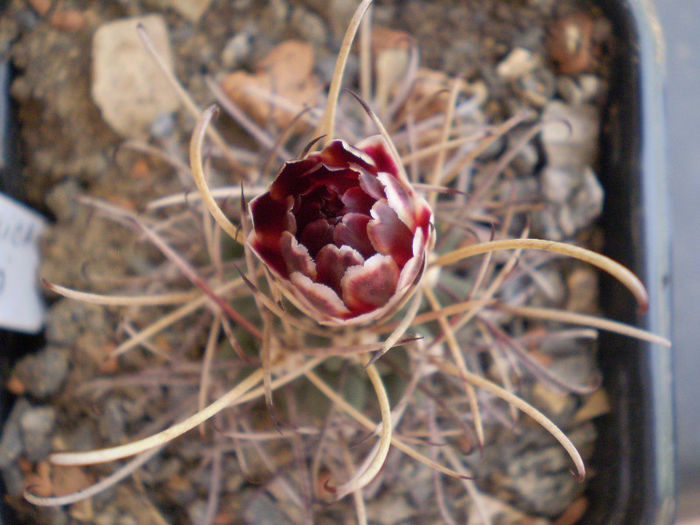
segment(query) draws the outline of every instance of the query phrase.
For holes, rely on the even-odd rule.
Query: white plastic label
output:
[[[29,333],[36,333],[41,329],[44,320],[45,308],[37,286],[37,275],[39,260],[38,239],[46,224],[45,220],[36,212],[0,193],[0,328]]]

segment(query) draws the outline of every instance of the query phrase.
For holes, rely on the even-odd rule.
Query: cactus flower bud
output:
[[[253,226],[248,241],[253,250],[275,277],[274,281],[294,305],[320,324],[338,326],[363,324],[392,315],[410,297],[425,269],[429,252],[434,242],[432,212],[426,201],[411,186],[383,138],[378,135],[364,140],[354,147],[336,139],[321,151],[284,164],[267,191],[249,203]]]

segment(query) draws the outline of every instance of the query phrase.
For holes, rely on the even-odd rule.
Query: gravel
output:
[[[556,72],[549,62],[543,21],[555,13],[555,1],[520,2],[522,19],[488,1],[474,19],[469,3],[448,10],[431,2],[413,1],[403,10],[392,4],[375,6],[375,18],[391,26],[401,26],[421,42],[422,64],[461,75],[469,87],[479,83],[487,98],[478,111],[478,123],[500,123],[520,110],[530,110],[529,124],[543,119],[544,131],[521,149],[504,169],[504,183],[493,192],[496,207],[511,201],[530,208],[533,231],[559,240],[575,237],[599,215],[603,197],[595,174],[600,108],[607,87],[603,79],[589,70],[574,74]],[[162,257],[131,262],[133,231],[100,219],[93,209],[75,205],[75,196],[85,190],[130,209],[141,209],[148,191],[171,192],[177,176],[168,171],[161,180],[153,172],[163,163],[149,158],[140,180],[130,168],[133,157],[122,151],[113,156],[93,151],[116,143],[116,137],[152,137],[153,143],[184,159],[192,121],[174,102],[160,99],[170,88],[151,84],[141,93],[135,55],[123,68],[109,58],[108,46],[96,45],[94,56],[70,62],[69,74],[88,81],[89,60],[106,65],[108,74],[132,79],[129,86],[106,80],[103,94],[95,97],[105,119],[99,118],[85,86],[75,97],[92,110],[89,121],[100,123],[100,136],[92,132],[67,137],[81,144],[56,156],[55,138],[29,137],[30,169],[34,179],[59,181],[48,202],[60,220],[45,250],[50,280],[83,289],[110,291],[132,281],[143,292],[142,268],[161,271]],[[46,350],[21,360],[13,374],[26,388],[27,398],[19,398],[0,439],[0,464],[9,487],[19,490],[17,460],[23,453],[33,462],[43,459],[49,445],[83,450],[128,440],[174,407],[183,406],[197,390],[158,385],[112,387],[80,397],[80,405],[70,395],[100,374],[105,381],[127,378],[102,367],[108,351],[123,340],[121,328],[146,324],[143,319],[125,319],[110,309],[59,299],[49,313]],[[314,73],[327,83],[336,58],[323,46],[339,38],[339,22],[326,14],[347,18],[349,2],[312,0],[304,3],[273,0],[261,6],[247,0],[211,3],[201,14],[184,12],[197,2],[152,0],[147,5],[172,8],[157,19],[168,24],[164,45],[172,50],[176,71],[202,105],[212,97],[201,89],[205,73],[227,73],[245,66],[248,70],[277,43],[287,37],[307,39],[317,47]],[[469,462],[482,491],[492,490],[493,507],[557,516],[582,489],[573,479],[567,455],[524,416],[513,426],[499,403],[480,391],[489,420],[483,458],[477,452]],[[200,522],[205,512],[211,443],[208,424],[203,440],[195,430],[182,440],[196,439],[153,460],[141,473],[141,480],[156,500],[133,514],[105,506],[116,503],[127,483],[93,500],[95,524],[130,525],[180,505],[178,519]],[[26,73],[13,89],[24,104],[39,101],[59,124],[73,121],[55,108],[73,100],[58,81],[66,74],[53,67],[44,71],[32,61],[48,51],[69,44],[74,51],[84,50],[97,27],[109,28],[114,14],[100,3],[86,11],[90,29],[82,34],[81,45],[50,29],[43,38],[36,32],[20,48]],[[228,450],[223,458],[222,510],[250,523],[286,523],[290,518],[265,484],[250,486],[251,473],[241,471],[241,459]],[[570,279],[557,263],[537,266],[543,290],[537,292],[529,279],[519,278],[499,297],[518,301],[527,295],[545,304],[581,304],[592,310],[595,298],[589,298],[590,274]],[[391,524],[388,507],[411,519],[418,505],[433,497],[432,474],[424,468],[419,487],[410,473],[377,491],[369,504],[373,513]],[[164,332],[152,340],[169,351],[161,357],[134,348],[119,364],[134,379],[141,367],[160,365],[174,356],[192,365],[201,359],[197,349],[182,350],[178,337]],[[580,402],[577,396],[554,392],[526,373],[516,378],[530,398],[566,427]],[[526,125],[497,141],[460,175],[462,181],[477,177],[517,143]],[[582,358],[567,358],[552,369],[578,385],[591,378],[593,354],[585,350]],[[462,505],[466,497],[462,484],[445,482],[454,497],[449,504]],[[109,43],[134,42],[132,33],[114,28]],[[140,110],[141,96],[164,104],[151,114]],[[589,430],[570,429],[587,451],[592,440]],[[60,524],[68,515],[59,511],[42,523]],[[346,77],[352,81],[359,66],[353,56]],[[514,225],[525,228],[524,215],[517,211]],[[54,397],[65,405],[58,411],[47,404]],[[188,243],[199,242],[188,230],[183,233]],[[390,454],[391,467],[407,468]],[[254,474],[271,481],[265,467]],[[290,464],[280,467],[281,476],[287,476]],[[515,336],[525,324],[513,323]],[[119,504],[142,498],[133,494]],[[465,25],[484,29],[465,32]],[[106,133],[105,120],[116,133]],[[297,477],[288,478],[296,490]],[[461,100],[474,96],[468,89]],[[482,235],[494,234],[487,225]],[[243,459],[256,462],[255,453]],[[70,372],[70,388],[63,390]],[[186,320],[185,333],[194,325]]]
[[[18,458],[23,451],[23,444],[21,432],[20,422],[24,413],[31,409],[30,402],[21,397],[14,405],[3,427],[2,436],[0,439],[0,468],[5,468]]]
[[[20,421],[20,427],[26,455],[31,462],[36,463],[46,458],[51,449],[50,436],[54,428],[56,420],[56,410],[51,406],[37,406],[26,410],[22,415]]]
[[[65,381],[69,370],[69,351],[65,349],[49,346],[38,352],[24,357],[16,365],[12,376],[19,379],[26,389],[27,393],[38,399],[46,399],[58,392]]]

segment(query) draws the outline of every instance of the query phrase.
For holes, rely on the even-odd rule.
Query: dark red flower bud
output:
[[[249,204],[254,226],[249,238],[249,245],[276,277],[275,281],[296,306],[322,325],[344,325],[365,323],[394,313],[411,294],[423,273],[434,239],[431,210],[426,201],[415,192],[382,138],[376,135],[353,147],[340,140],[333,141],[324,149],[305,158],[285,163],[266,193],[256,198]]]

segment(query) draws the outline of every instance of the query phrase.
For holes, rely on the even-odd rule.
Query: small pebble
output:
[[[321,17],[310,11],[301,7],[296,7],[293,12],[291,19],[291,25],[303,39],[317,46],[323,46],[328,38],[328,32],[325,23]]]
[[[554,207],[547,212],[553,212],[560,232],[566,237],[570,237],[581,229],[591,224],[602,212],[604,193],[599,181],[595,174],[590,167],[581,168],[576,166],[559,168],[548,166],[542,171],[541,180],[543,194]]]
[[[5,488],[7,495],[21,495],[24,489],[24,476],[17,463],[12,463],[2,468],[2,478]]]
[[[100,434],[107,442],[114,443],[120,442],[125,436],[125,424],[124,411],[121,398],[115,397],[109,397],[102,407],[102,413],[99,419],[99,430]]]
[[[16,17],[17,25],[21,29],[27,31],[31,31],[35,29],[39,21],[39,18],[36,12],[35,12],[30,9],[21,9],[18,13]],[[12,88],[14,94],[14,80]]]
[[[139,525],[137,520],[135,516],[129,515],[123,515],[117,520],[116,525]]]
[[[531,304],[536,305],[540,304],[544,306],[554,304],[562,304],[566,296],[566,286],[562,277],[559,265],[546,265],[537,268],[536,292]]]
[[[243,519],[248,523],[288,523],[288,518],[274,501],[264,492],[256,492],[256,494],[246,507],[243,513]]]
[[[554,517],[558,515],[565,510],[569,503],[579,492],[582,488],[568,469],[558,474],[548,471],[552,465],[559,465],[570,460],[561,448],[550,447],[545,449],[532,452],[514,460],[513,470],[521,472],[514,480],[514,488],[516,495],[516,500],[522,508],[529,511]]]
[[[4,468],[11,464],[23,452],[23,443],[21,433],[20,421],[25,412],[31,409],[31,405],[26,399],[20,398],[15,403],[3,427],[2,436],[0,439],[0,468]]]
[[[610,400],[605,390],[602,388],[597,390],[587,398],[582,406],[578,409],[573,418],[573,421],[577,423],[581,423],[603,415],[609,413],[611,409]]]
[[[171,7],[183,16],[193,22],[197,22],[209,7],[212,0],[161,0],[165,7]]]
[[[596,425],[589,421],[579,425],[574,428],[567,431],[567,435],[580,452],[585,461],[586,460],[591,457],[594,451],[594,443],[598,436]]]
[[[79,31],[85,27],[86,22],[84,14],[80,11],[76,10],[60,10],[53,13],[50,20],[51,25],[55,28],[64,31],[71,32],[75,32]]]
[[[596,313],[598,306],[599,277],[597,272],[589,266],[578,266],[567,276],[568,296],[566,306],[566,310],[584,313],[592,314]]]
[[[94,331],[101,330],[107,333],[106,329],[110,322],[104,307],[62,298],[53,305],[47,315],[46,338],[50,343],[67,348],[72,348],[76,347],[80,339],[89,328]]]
[[[600,124],[599,112],[595,106],[586,104],[574,106],[555,100],[547,104],[541,117],[544,123],[541,138],[546,153],[548,164],[553,167],[573,166],[586,167],[592,165],[597,156]]]
[[[82,450],[87,450],[92,449],[98,446],[98,437],[96,429],[92,422],[82,424],[70,432],[62,433],[58,436],[54,436],[53,443],[53,448],[59,449]]]
[[[524,145],[513,160],[513,165],[519,175],[528,176],[533,174],[536,167],[540,160],[540,156],[535,145],[531,142]]]
[[[561,74],[577,74],[591,69],[594,63],[593,20],[589,14],[582,12],[577,12],[557,20],[550,29],[546,44],[550,58]]]
[[[550,366],[550,370],[558,377],[568,384],[582,386],[594,384],[597,379],[596,364],[593,352],[581,345],[579,352],[568,356],[564,356],[554,360]]]
[[[107,507],[104,511],[96,515],[94,519],[94,525],[116,525],[118,516],[118,510],[114,507]]]
[[[43,507],[40,512],[37,523],[52,525],[68,525],[71,523],[71,519],[65,507]]]
[[[541,172],[541,182],[543,195],[548,201],[560,204],[565,204],[568,199],[580,182],[580,174],[567,169],[548,166]]]
[[[603,82],[600,77],[592,74],[584,74],[579,76],[579,85],[582,93],[583,101],[584,103],[591,102],[600,95],[603,88]]]
[[[534,386],[532,390],[533,401],[536,406],[544,411],[547,416],[555,420],[559,419],[562,415],[568,412],[567,416],[570,417],[575,408],[576,402],[573,396],[544,385],[540,380]]]
[[[416,516],[414,502],[409,501],[409,494],[385,493],[367,502],[367,516],[371,523],[376,523],[379,525],[396,525],[402,523],[411,523]],[[429,482],[424,485],[430,485]]]
[[[520,76],[515,82],[516,90],[520,96],[535,107],[543,107],[551,100],[556,90],[556,79],[554,75],[549,69],[539,68]]]
[[[583,170],[581,182],[568,202],[568,206],[563,207],[560,211],[559,221],[563,232],[567,236],[571,237],[578,231],[588,226],[599,217],[602,212],[604,196],[604,191],[598,178],[591,168],[589,167]]]
[[[579,105],[584,102],[583,92],[581,88],[574,78],[570,76],[560,76],[557,80],[557,91],[564,101],[573,106]]]
[[[516,47],[497,65],[496,70],[497,74],[503,79],[508,81],[516,79],[525,74],[534,70],[540,63],[540,57],[529,50],[521,47]]]
[[[507,190],[504,189],[503,194],[504,201],[508,199],[521,202],[533,202],[540,198],[539,184],[535,178],[531,176],[523,176],[512,180],[508,186]],[[522,173],[532,173],[532,171],[526,171]]]
[[[290,7],[285,0],[269,0],[263,13],[262,26],[268,28],[269,30],[274,31],[284,26],[287,22]]]
[[[202,500],[196,500],[188,505],[187,509],[187,513],[189,518],[189,523],[204,523],[207,511],[207,503]],[[261,523],[260,521],[256,521],[257,523]]]
[[[565,76],[559,77],[557,81],[557,90],[561,97],[568,103],[573,106],[594,102],[600,95],[604,85],[598,76],[591,74],[582,74],[577,77]]]
[[[163,139],[172,136],[176,129],[176,122],[174,114],[170,112],[159,114],[153,121],[150,128],[150,135],[155,139]]]
[[[112,506],[114,501],[118,497],[119,485],[109,488],[92,497],[92,500],[94,504],[96,509],[104,509]]]
[[[242,11],[246,11],[251,8],[251,6],[253,2],[253,0],[232,0],[232,6],[235,10]]]
[[[44,459],[50,451],[51,447],[49,436],[54,427],[56,419],[56,412],[54,408],[50,406],[38,406],[29,409],[23,414],[20,420],[20,427],[25,450],[27,457],[31,462],[36,463]]]
[[[535,212],[532,217],[532,229],[535,236],[546,238],[559,241],[563,240],[563,235],[556,216],[556,207],[553,205],[548,205],[541,209]]]
[[[58,221],[68,222],[77,215],[76,196],[82,191],[78,183],[75,179],[68,179],[53,186],[46,197],[46,203]]]
[[[248,57],[251,51],[251,47],[252,35],[246,32],[239,32],[227,41],[221,53],[221,59],[222,65],[226,68],[233,69],[239,67],[244,60]]]
[[[28,2],[31,6],[39,15],[43,16],[48,12],[51,7],[51,0],[28,0]]]
[[[58,392],[67,376],[69,367],[69,351],[53,347],[48,347],[38,353],[29,355],[21,359],[17,364],[13,372],[13,377],[19,380],[25,387],[27,393],[39,399],[44,399]]]
[[[84,499],[69,506],[68,512],[71,517],[79,523],[92,523],[94,520],[94,507],[91,499]]]
[[[301,40],[286,40],[273,48],[256,65],[256,73],[251,74],[240,70],[227,75],[222,80],[222,88],[234,103],[246,109],[249,116],[261,123],[268,122],[272,119],[281,129],[287,127],[294,119],[293,115],[279,108],[270,107],[270,103],[252,93],[274,93],[301,107],[307,105],[313,105],[317,97],[319,89],[318,79],[313,73],[315,59],[313,46]]]

